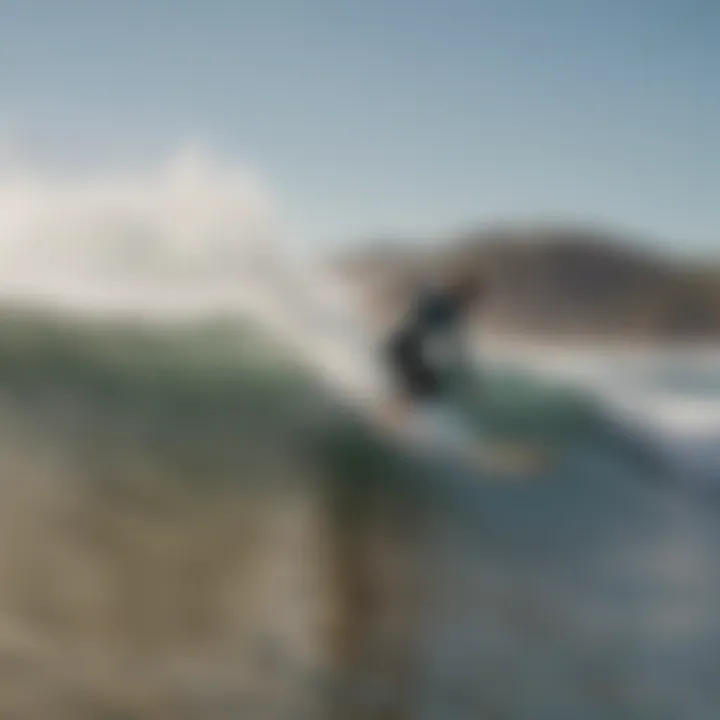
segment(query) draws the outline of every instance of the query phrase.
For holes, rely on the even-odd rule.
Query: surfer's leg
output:
[[[453,457],[474,463],[482,454],[484,445],[483,438],[475,429],[471,429],[448,400],[444,399],[424,403],[420,410],[418,423],[421,427],[420,433],[427,439],[427,447],[434,446],[437,451],[443,453],[450,453]]]
[[[439,373],[425,362],[419,344],[402,339],[390,344],[388,357],[393,383],[393,395],[388,405],[388,416],[396,427],[403,427],[419,409],[427,403],[439,401],[442,395],[442,385]]]
[[[412,402],[408,397],[402,394],[396,393],[389,398],[383,409],[383,415],[387,423],[393,428],[401,430],[407,425],[412,409]]]

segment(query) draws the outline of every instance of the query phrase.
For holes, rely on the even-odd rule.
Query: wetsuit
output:
[[[446,391],[443,369],[437,358],[433,356],[433,350],[457,350],[452,345],[459,343],[460,326],[464,317],[463,305],[453,296],[436,290],[426,290],[419,295],[409,312],[391,335],[387,344],[388,359],[395,380],[404,394],[414,400],[427,400],[442,397]]]

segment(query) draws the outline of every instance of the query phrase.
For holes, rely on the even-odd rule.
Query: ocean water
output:
[[[384,391],[369,328],[360,320],[351,289],[331,280],[314,266],[290,268],[268,201],[252,179],[201,152],[190,151],[137,175],[60,178],[39,168],[5,168],[0,183],[6,202],[0,247],[3,307],[0,340],[0,718],[39,720],[155,719],[220,720],[399,718],[537,720],[715,720],[720,702],[720,599],[718,507],[715,499],[717,353],[649,355],[593,349],[583,353],[523,347],[482,359],[482,389],[469,405],[483,431],[542,440],[558,448],[558,464],[524,483],[483,476],[398,450],[355,410]]]
[[[624,346],[609,348],[596,346],[579,350],[571,348],[550,351],[546,349],[528,348],[519,353],[517,348],[489,354],[492,359],[532,371],[535,375],[567,384],[591,393],[597,400],[606,418],[617,425],[618,429],[652,448],[672,470],[676,482],[711,491],[720,483],[720,346],[697,348],[640,349]]]
[[[716,559],[719,507],[664,480],[652,455],[637,451],[635,435],[612,432],[597,394],[562,375],[550,381],[507,363],[486,375],[478,414],[494,431],[550,441],[562,449],[558,465],[525,483],[465,474],[456,468],[401,453],[352,412],[352,405],[263,327],[235,321],[141,324],[131,320],[69,319],[17,311],[0,325],[0,388],[3,398],[0,648],[1,712],[10,717],[181,717],[379,717],[383,708],[408,718],[604,718],[709,720],[717,715],[720,653],[720,573]]]

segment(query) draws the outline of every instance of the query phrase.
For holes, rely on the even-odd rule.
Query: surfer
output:
[[[441,402],[449,397],[448,372],[450,367],[459,367],[463,361],[468,343],[466,336],[467,325],[474,311],[486,300],[487,284],[480,272],[464,269],[452,274],[436,287],[426,287],[417,292],[404,316],[391,333],[385,347],[386,357],[394,387],[390,405],[390,420],[402,424],[408,413],[422,404]]]
[[[468,460],[474,467],[500,475],[529,475],[554,467],[557,461],[556,450],[543,444],[491,439],[465,420],[461,400],[454,389],[459,371],[461,382],[474,383],[472,363],[468,359],[470,347],[468,329],[473,315],[488,299],[488,285],[482,274],[476,271],[464,269],[454,273],[436,287],[427,287],[416,293],[406,313],[390,334],[385,349],[393,387],[388,420],[402,435],[407,430],[426,447],[430,444]],[[419,417],[420,434],[415,436],[413,428],[419,426],[409,417],[416,412]]]

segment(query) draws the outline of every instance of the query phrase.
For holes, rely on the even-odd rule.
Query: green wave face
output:
[[[495,435],[511,438],[570,442],[582,439],[597,429],[598,417],[592,398],[575,388],[545,381],[519,373],[495,368],[480,373],[470,382],[457,381],[454,393],[460,408],[470,420],[485,432]]]
[[[48,414],[49,403],[64,401],[83,404],[102,416],[101,424],[114,425],[122,416],[125,430],[131,431],[134,422],[143,427],[151,426],[155,435],[190,437],[190,445],[232,435],[234,447],[253,446],[261,434],[269,443],[298,439],[307,440],[309,431],[317,432],[316,418],[325,418],[319,425],[333,437],[346,424],[358,430],[347,414],[338,414],[327,394],[319,390],[319,384],[256,327],[229,322],[203,323],[173,327],[148,326],[103,322],[82,322],[16,313],[6,317],[0,327],[0,390],[10,397],[35,403],[39,415]],[[455,399],[460,410],[483,432],[505,437],[573,442],[597,430],[597,417],[591,399],[576,390],[494,368],[466,382],[455,376]]]

